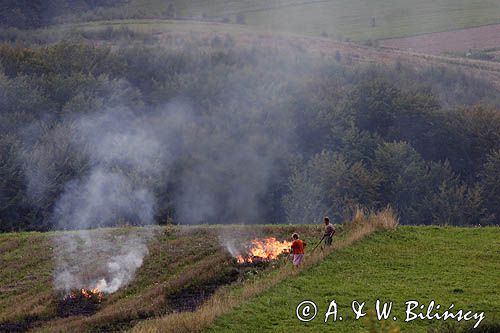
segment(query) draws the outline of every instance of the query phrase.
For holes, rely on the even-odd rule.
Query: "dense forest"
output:
[[[82,13],[90,13],[99,9],[113,6],[125,2],[125,0],[2,0],[0,3],[0,27],[14,27],[22,29],[27,29],[36,28],[49,25],[58,21],[64,21],[70,18],[73,19],[82,15]]]
[[[500,220],[500,115],[497,89],[486,81],[444,66],[421,69],[399,62],[392,65],[353,65],[339,52],[335,57],[311,57],[299,50],[293,53],[267,48],[240,48],[228,37],[216,37],[203,47],[187,44],[181,49],[135,46],[119,48],[62,42],[46,47],[26,48],[4,44],[0,49],[0,225],[1,231],[24,230],[47,230],[61,226],[58,216],[78,218],[78,213],[65,211],[66,194],[72,191],[80,192],[74,198],[90,210],[87,200],[95,194],[89,184],[99,181],[101,195],[118,183],[126,193],[134,191],[134,200],[139,206],[122,216],[130,225],[140,218],[141,204],[150,191],[155,196],[154,219],[163,223],[312,223],[325,214],[342,223],[357,207],[379,209],[389,205],[396,209],[403,224],[429,224],[474,225],[497,224]]]

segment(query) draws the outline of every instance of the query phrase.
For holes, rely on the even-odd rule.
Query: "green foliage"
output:
[[[483,191],[483,195],[485,203],[484,205],[489,212],[494,215],[495,222],[496,220],[497,222],[500,215],[500,150],[496,150],[489,154],[486,161],[480,174],[480,184]]]
[[[97,76],[115,69],[116,63],[112,61],[117,58],[110,54],[110,49],[98,47],[88,44],[78,44],[66,42],[62,42],[51,46],[47,46],[40,49],[32,49],[17,47],[12,47],[4,44],[0,48],[0,60],[2,64],[6,75],[10,76],[14,76],[22,74],[32,76],[48,76],[56,74],[63,76],[69,76],[73,74],[92,74]]]
[[[325,192],[321,185],[313,181],[308,169],[301,171],[295,169],[290,176],[288,182],[288,192],[283,198],[283,206],[287,216],[287,221],[292,224],[301,224],[320,220],[326,211],[327,210],[323,202]]]
[[[184,132],[182,140],[201,141],[207,135],[220,145],[183,153],[169,176],[160,172],[155,177],[131,176],[137,184],[147,178],[161,203],[158,208],[159,220],[166,221],[175,216],[174,193],[184,185],[178,180],[197,173],[195,166],[217,158],[219,165],[212,170],[215,177],[199,181],[221,202],[230,200],[230,181],[235,164],[220,152],[237,155],[241,152],[223,150],[227,142],[252,142],[258,154],[273,158],[273,175],[258,201],[261,221],[308,223],[327,213],[339,221],[349,218],[356,207],[381,208],[389,204],[397,210],[403,224],[440,223],[458,225],[499,223],[498,163],[500,146],[500,114],[495,106],[474,106],[478,100],[469,97],[476,94],[487,101],[495,101],[496,89],[483,81],[443,68],[446,79],[413,69],[405,65],[346,67],[334,60],[315,60],[266,48],[236,48],[231,36],[214,40],[186,42],[181,50],[135,46],[113,49],[100,46],[64,42],[38,48],[0,45],[0,145],[3,149],[1,195],[3,204],[0,216],[2,230],[50,228],[48,216],[65,183],[85,176],[88,161],[85,154],[76,154],[72,146],[76,135],[70,120],[85,114],[118,107],[140,113],[158,110],[174,99],[188,100],[195,114],[205,120],[199,122],[197,132]],[[39,192],[25,181],[35,170],[46,170],[38,185],[47,192]],[[470,94],[441,95],[450,82],[459,82]],[[220,211],[218,220],[231,221],[239,217]],[[225,119],[215,123],[209,119]],[[448,104],[452,97],[456,104]]]
[[[50,103],[40,90],[36,82],[27,76],[20,76],[10,79],[0,72],[0,109],[7,113],[13,113],[24,112],[32,114],[36,114],[50,107]]]
[[[362,162],[350,163],[341,155],[335,153],[323,152],[311,158],[308,166],[311,170],[313,177],[312,182],[319,184],[324,188],[324,205],[329,208],[324,215],[331,215],[342,220],[348,219],[356,208],[357,206],[370,207],[376,207],[378,202],[378,195],[379,177],[374,177],[366,168]]]
[[[92,0],[4,0],[0,6],[0,26],[15,27],[25,29],[34,28],[51,24],[55,18],[73,13],[91,10],[97,7],[113,6],[123,2],[123,0],[102,0],[98,1]]]
[[[442,223],[448,225],[482,224],[485,209],[482,206],[481,192],[479,188],[470,188],[456,181],[451,184],[444,182],[440,185],[438,192],[433,195],[431,205],[433,209],[433,222]]]
[[[22,215],[25,211],[25,205],[24,198],[26,194],[23,176],[21,171],[17,164],[17,155],[20,148],[20,142],[14,136],[6,134],[7,135],[0,135],[0,156],[3,156],[0,160],[0,225],[3,230],[21,230],[26,228],[26,217]]]
[[[402,142],[395,142],[393,143],[385,143],[376,149],[373,164],[376,172],[382,176],[381,191],[385,203],[391,203],[402,216],[402,223],[418,223],[422,220],[418,213],[421,202],[426,190],[425,177],[426,175],[425,164],[420,155],[416,150],[406,143]]]

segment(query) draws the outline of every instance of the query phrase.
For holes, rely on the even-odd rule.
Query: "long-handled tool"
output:
[[[321,244],[326,235],[323,235],[323,237],[321,239],[316,245],[313,249],[312,252]]]

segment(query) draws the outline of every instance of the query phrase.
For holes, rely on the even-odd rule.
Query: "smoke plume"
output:
[[[132,111],[124,109],[112,109],[101,113],[92,114],[73,120],[75,131],[72,144],[76,149],[89,157],[88,173],[84,177],[67,182],[63,191],[55,205],[52,217],[53,223],[58,229],[78,231],[63,234],[55,239],[57,247],[55,284],[57,289],[67,290],[84,287],[91,288],[97,287],[105,292],[113,292],[131,281],[137,268],[141,267],[144,257],[148,254],[147,243],[153,232],[147,228],[140,230],[130,228],[119,231],[107,229],[89,230],[123,225],[148,226],[155,224],[155,214],[156,198],[152,187],[147,178],[159,172],[159,163],[165,162],[166,156],[150,118],[136,116]]]
[[[38,130],[43,134],[37,144],[28,142],[31,160],[24,163],[33,198],[45,198],[49,194],[58,194],[50,216],[51,224],[58,230],[68,230],[54,237],[56,262],[55,283],[56,289],[66,291],[77,288],[99,288],[106,292],[114,292],[131,281],[148,253],[147,243],[155,234],[153,226],[157,223],[157,201],[168,197],[174,210],[176,223],[185,224],[212,223],[253,223],[259,220],[259,213],[271,178],[276,170],[276,161],[285,150],[283,133],[269,131],[265,124],[266,114],[260,110],[250,114],[229,108],[210,115],[194,109],[186,102],[175,101],[161,108],[150,110],[133,110],[123,107],[108,108],[57,121],[51,129]],[[69,178],[61,189],[51,187],[51,180],[58,177],[57,162],[62,160],[61,166],[77,169],[77,177]],[[241,126],[249,117],[255,117],[247,126]],[[34,129],[30,129],[28,137],[33,137]],[[127,228],[111,229],[118,226]]]

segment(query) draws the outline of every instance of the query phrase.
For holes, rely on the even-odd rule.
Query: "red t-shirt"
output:
[[[294,254],[304,254],[304,245],[305,245],[303,241],[299,239],[298,239],[294,241],[291,246],[292,249]]]

